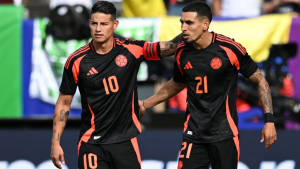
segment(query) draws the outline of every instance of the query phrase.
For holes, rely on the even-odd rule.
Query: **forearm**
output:
[[[268,82],[266,80],[262,74],[261,73],[259,69],[257,69],[257,71],[251,76],[249,78],[252,82],[256,84],[258,92],[259,98],[259,100],[265,113],[273,113],[272,102],[271,94]]]
[[[52,144],[58,144],[60,143],[60,139],[65,127],[67,120],[68,119],[71,105],[71,100],[61,97],[59,97],[55,108],[53,120],[53,131]]]
[[[214,16],[220,17],[218,16],[220,16],[221,6],[221,0],[214,0],[212,4],[212,9]]]
[[[182,83],[178,83],[173,81],[173,79],[172,79],[168,81],[156,94],[145,100],[144,101],[144,107],[147,109],[156,105],[162,102],[171,98],[177,94],[178,93],[185,88],[186,84]]]
[[[279,4],[278,2],[278,5],[276,0],[276,2],[272,1],[268,2],[265,2],[263,5],[263,13],[266,14],[271,13],[276,9]]]
[[[263,79],[257,87],[258,90],[259,100],[261,104],[264,111],[264,113],[270,113],[274,114],[273,113],[272,101],[271,94],[268,82],[267,82],[264,77]]]
[[[160,53],[161,57],[166,57],[171,56],[175,54],[175,51],[177,47],[183,40],[182,34],[180,34],[175,37],[175,38],[170,41],[160,41],[160,51],[161,51]]]

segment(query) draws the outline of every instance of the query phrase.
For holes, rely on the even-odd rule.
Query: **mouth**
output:
[[[189,35],[187,34],[183,34],[183,38],[186,39],[188,39]]]
[[[103,34],[94,34],[96,38],[100,38],[104,36]]]

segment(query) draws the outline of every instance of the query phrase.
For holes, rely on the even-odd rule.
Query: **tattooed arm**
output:
[[[58,168],[62,168],[60,164],[59,163],[59,159],[61,160],[62,164],[65,164],[64,156],[63,151],[60,145],[60,139],[66,124],[68,118],[72,100],[73,99],[73,95],[67,95],[60,93],[59,97],[56,104],[54,113],[53,122],[53,135],[52,139],[51,156],[53,164]]]
[[[183,40],[182,34],[180,34],[175,37],[175,38],[170,41],[160,41],[161,58],[162,57],[166,57],[171,56],[175,54],[175,51],[177,47]]]
[[[260,102],[262,106],[264,113],[269,113],[273,114],[273,110],[272,103],[271,95],[269,85],[268,83],[258,68],[257,71],[252,75],[248,78],[254,83],[255,83],[258,89],[258,93]],[[266,149],[270,148],[270,147],[277,139],[276,131],[274,123],[271,123],[267,122],[267,124],[266,122],[262,131],[262,137],[261,141],[262,143],[265,139],[266,141]]]

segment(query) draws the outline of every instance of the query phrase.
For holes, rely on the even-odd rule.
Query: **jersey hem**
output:
[[[207,140],[205,141],[198,141],[194,139],[188,137],[184,135],[183,134],[183,138],[193,142],[196,143],[201,143],[199,144],[204,143],[212,143],[221,141],[229,139],[234,137],[234,135],[232,134],[229,136],[223,137],[219,139],[212,141]]]
[[[64,94],[70,95],[74,95],[76,93],[66,91],[61,89],[59,91]]]
[[[140,133],[136,133],[135,135],[129,138],[127,138],[123,140],[123,139],[119,141],[111,142],[103,142],[97,143],[89,141],[85,142],[85,143],[89,144],[98,145],[113,144],[115,144],[127,141],[133,138],[138,136]]]

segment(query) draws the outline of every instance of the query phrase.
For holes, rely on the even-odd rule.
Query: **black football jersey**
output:
[[[126,40],[120,40],[115,38],[113,48],[106,54],[98,54],[94,49],[92,41],[70,55],[65,63],[63,76],[60,88],[60,92],[66,94],[74,95],[78,86],[80,92],[82,109],[81,118],[81,127],[79,141],[79,147],[82,141],[92,144],[107,144],[121,142],[135,137],[141,132],[141,128],[139,120],[139,112],[137,88],[137,75],[139,68],[141,62],[145,60],[159,60],[160,47],[159,42],[151,43],[146,41]]]
[[[258,69],[257,65],[248,54],[243,46],[231,39],[222,35],[213,32],[213,37],[211,43],[206,49],[198,50],[190,44],[181,43],[176,50],[176,55],[174,63],[174,73],[173,78],[175,82],[186,83],[188,89],[187,100],[186,121],[184,125],[184,138],[192,140],[201,143],[207,143],[219,141],[234,137],[238,134],[238,119],[236,107],[237,84],[238,74],[239,73],[246,77],[250,76]]]

